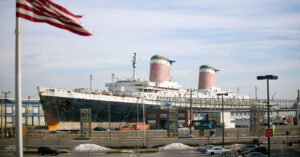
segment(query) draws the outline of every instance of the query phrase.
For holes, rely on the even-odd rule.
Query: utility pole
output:
[[[190,134],[192,134],[192,92],[195,90],[192,89],[187,90],[190,91]]]
[[[139,106],[138,102],[139,98],[137,98],[137,123],[139,126]],[[139,96],[141,100],[141,94],[139,92]]]
[[[111,130],[112,129],[111,125],[112,127],[111,122],[111,113],[110,104],[109,102],[108,107],[109,118],[110,132],[110,141],[111,139]]]
[[[1,92],[5,95],[5,122],[4,123],[5,127],[4,125],[5,129],[5,133],[4,137],[6,138],[7,132],[7,104],[6,106],[7,102],[7,97],[10,93],[10,91],[6,92],[2,92],[4,91]]]
[[[224,119],[224,107],[223,96],[228,96],[228,93],[218,93],[217,96],[222,96],[222,141],[223,149],[225,144],[224,135],[225,128]]]
[[[145,108],[144,98],[143,101],[143,121],[144,135],[144,146],[147,147],[147,143],[146,130],[145,124],[146,122],[146,114],[145,111],[146,113]]]
[[[140,98],[141,101],[142,99],[141,98],[141,94],[139,91],[139,96],[137,98],[137,105],[136,103],[137,107],[137,128],[139,128],[139,115],[140,117],[139,112],[139,103],[138,103]],[[138,130],[137,131],[137,137],[139,137],[140,133],[140,129]]]
[[[29,109],[30,96],[28,96],[28,104],[27,102],[25,117],[26,115],[25,121],[26,119],[25,123],[26,129],[28,125],[28,107]]]
[[[3,101],[1,101],[1,110],[0,108],[1,114],[1,138],[3,138],[3,104],[4,106]]]

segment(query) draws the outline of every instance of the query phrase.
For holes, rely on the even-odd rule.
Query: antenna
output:
[[[115,83],[115,73],[112,73],[111,80],[112,78],[112,91],[114,91],[115,86],[114,81]]]
[[[300,102],[300,90],[298,89],[297,103],[298,102]]]
[[[276,92],[274,92],[271,100],[273,101],[274,97],[276,94]]]
[[[134,70],[133,73],[133,80],[136,80],[136,60],[137,56],[136,58],[136,53],[134,53],[133,60],[132,61]]]
[[[93,77],[92,79],[92,74],[90,74],[90,90],[92,90],[92,83]]]
[[[112,82],[114,85],[115,77],[115,73],[112,73],[111,80],[112,78]]]
[[[110,78],[112,78],[112,82],[114,82],[115,78],[115,73],[112,73],[112,77]]]
[[[257,86],[255,86],[255,100],[257,100]]]

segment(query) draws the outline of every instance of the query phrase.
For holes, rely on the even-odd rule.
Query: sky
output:
[[[278,80],[270,80],[270,97],[277,99],[296,99],[297,91],[300,87],[300,0],[228,0],[224,1],[216,0],[128,0],[51,0],[56,3],[63,6],[73,13],[83,15],[80,20],[84,27],[92,31],[93,36],[89,37],[80,36],[44,23],[35,23],[22,19],[21,42],[22,64],[22,98],[30,97],[38,98],[37,86],[71,89],[80,88],[89,88],[89,75],[93,75],[93,88],[99,90],[107,90],[105,83],[111,82],[111,74],[115,73],[117,78],[131,78],[133,71],[131,60],[134,52],[137,53],[137,77],[148,81],[150,68],[150,58],[154,55],[161,55],[176,61],[172,67],[172,79],[187,88],[198,88],[199,67],[204,64],[212,66],[218,69],[216,83],[221,89],[236,92],[239,88],[239,92],[254,98],[256,85],[258,98],[265,99],[267,91],[266,81],[257,80],[255,76],[271,74],[278,76]],[[9,98],[14,98],[15,60],[15,0],[0,0],[0,91],[11,91]],[[5,96],[1,92],[0,99]]]

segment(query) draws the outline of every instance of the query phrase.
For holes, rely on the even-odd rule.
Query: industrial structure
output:
[[[22,123],[25,129],[25,127],[30,128],[38,126],[46,126],[47,124],[45,118],[44,109],[43,111],[42,106],[38,99],[25,100],[25,98],[22,102]],[[12,130],[12,133],[15,129],[16,122],[15,119],[16,113],[15,108],[15,103],[14,99],[0,99],[0,134],[4,135],[5,134],[9,134]]]

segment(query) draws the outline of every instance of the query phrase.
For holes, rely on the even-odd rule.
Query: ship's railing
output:
[[[191,102],[193,107],[208,108],[222,108],[222,99],[220,98],[194,98],[190,99],[190,98],[169,97],[158,97],[157,100],[159,102],[171,103],[172,105],[186,107],[184,106],[189,107]],[[267,108],[267,100],[265,99],[236,99],[224,98],[223,101],[224,108],[229,109],[227,108],[231,108],[248,109],[254,107],[263,108]],[[296,109],[296,100],[280,99],[276,99],[274,100],[270,100],[270,107],[273,109]]]

